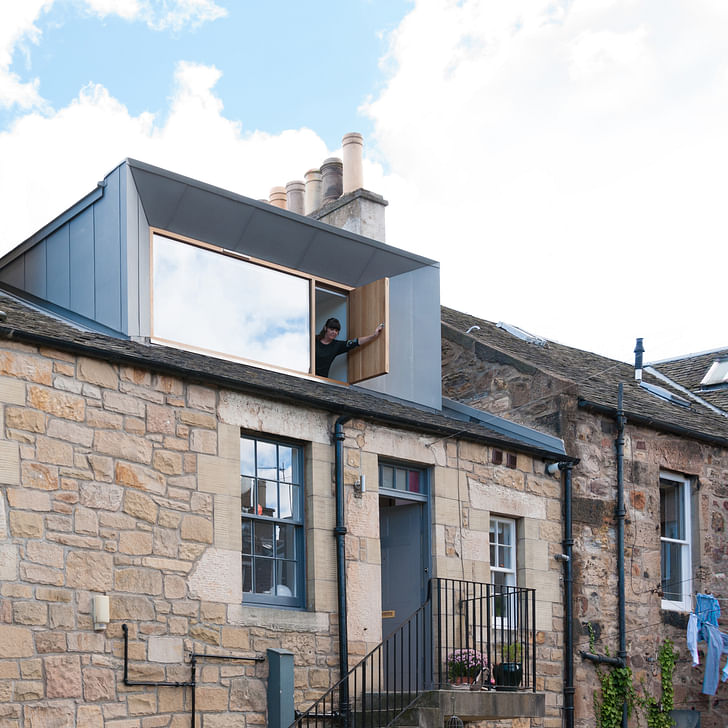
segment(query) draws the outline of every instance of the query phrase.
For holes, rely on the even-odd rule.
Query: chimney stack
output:
[[[363,138],[361,134],[353,132],[345,134],[342,140],[343,164],[343,194],[345,194],[363,188],[363,170],[362,165],[363,143]]]
[[[334,201],[341,197],[342,193],[342,189],[343,165],[340,159],[332,157],[325,160],[321,167],[322,181],[322,206]]]
[[[286,188],[279,186],[271,188],[269,195],[269,203],[273,206],[283,209],[287,209],[287,203]]]
[[[644,350],[642,338],[636,338],[636,346],[634,350],[635,356],[635,379],[638,383],[642,381],[643,357]]]
[[[305,173],[305,205],[304,214],[308,215],[321,207],[322,189],[322,176],[319,169],[311,169]]]
[[[304,198],[305,186],[303,181],[297,180],[291,181],[286,184],[287,209],[292,212],[303,215],[304,213]]]

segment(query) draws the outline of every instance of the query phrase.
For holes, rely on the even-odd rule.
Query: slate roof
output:
[[[0,323],[0,338],[47,346],[113,362],[127,364],[207,384],[267,397],[275,400],[313,407],[338,415],[346,415],[442,437],[456,437],[497,447],[528,453],[548,459],[562,459],[564,452],[562,441],[551,438],[559,446],[541,447],[477,423],[467,422],[444,415],[439,411],[399,401],[355,387],[349,387],[283,373],[156,344],[148,344],[115,337],[81,328],[13,296],[0,294],[0,308],[7,315]]]
[[[634,380],[634,369],[632,365],[551,341],[541,346],[522,340],[500,328],[496,324],[450,308],[442,307],[443,336],[471,349],[482,357],[491,359],[501,357],[503,362],[516,364],[525,372],[536,370],[549,374],[563,381],[565,390],[575,387],[580,405],[600,411],[611,412],[616,411],[619,382],[624,384],[623,408],[629,420],[665,431],[679,434],[728,447],[728,419],[691,400],[689,409],[667,401],[645,390]],[[666,389],[686,400],[686,394],[645,372],[643,381]],[[472,326],[479,326],[480,330],[464,333]]]
[[[691,354],[683,357],[652,363],[649,366],[672,380],[683,387],[690,390],[714,406],[728,412],[728,385],[719,385],[708,388],[702,388],[700,383],[715,360],[728,358],[728,348],[696,354]]]

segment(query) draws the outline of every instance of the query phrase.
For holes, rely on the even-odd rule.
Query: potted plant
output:
[[[503,657],[503,661],[494,666],[494,675],[496,686],[496,690],[517,690],[521,684],[523,675],[522,657],[523,647],[521,642],[514,642],[503,646],[501,653]]]
[[[458,684],[471,683],[482,671],[487,670],[487,660],[480,652],[474,649],[458,649],[448,654],[446,661],[447,675],[449,680],[454,684]]]

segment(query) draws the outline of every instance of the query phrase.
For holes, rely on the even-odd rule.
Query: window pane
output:
[[[277,479],[277,449],[274,443],[258,442],[257,453],[257,474],[259,478],[270,479]]]
[[[254,493],[254,482],[253,478],[243,476],[241,479],[241,508],[244,513],[253,513]]]
[[[242,554],[252,554],[252,523],[250,519],[242,518],[242,522],[241,526],[242,530]]]
[[[247,262],[155,234],[153,240],[153,336],[203,349],[305,372],[310,370],[310,285],[307,279]]]
[[[512,541],[511,538],[511,523],[500,522],[499,525],[499,542],[505,545],[510,545]]]
[[[663,541],[661,545],[662,581],[663,599],[670,601],[682,601],[684,588],[683,585],[684,576],[682,570],[682,550],[686,547],[679,544]]]
[[[284,526],[276,526],[276,558],[295,559],[296,550],[295,547],[295,527],[283,525]]]
[[[394,471],[392,467],[388,466],[381,466],[380,473],[381,483],[381,487],[390,489],[394,488],[394,476],[393,478]]]
[[[286,446],[278,446],[278,452],[279,459],[278,468],[278,476],[280,480],[289,483],[293,482],[293,469],[292,464],[295,459],[293,456],[293,448]]]
[[[661,480],[660,487],[661,537],[666,538],[685,540],[685,525],[684,502],[682,490],[682,484],[664,480]]]
[[[272,517],[278,517],[278,502],[277,483],[273,481],[268,481],[258,480],[257,485],[257,507],[258,515],[262,515]]]
[[[282,596],[297,596],[296,571],[296,563],[291,561],[277,561],[278,571],[278,593]],[[289,593],[283,594],[284,589]]]
[[[274,523],[257,521],[254,525],[254,532],[255,536],[254,541],[255,555],[273,556],[273,535]]]
[[[396,468],[394,472],[395,477],[395,481],[394,488],[398,490],[406,490],[406,471],[400,468]]]
[[[249,557],[243,557],[242,562],[242,570],[243,592],[246,593],[250,593],[253,591],[252,578],[252,559]]]
[[[271,593],[274,585],[273,572],[274,560],[265,558],[255,558],[255,593],[260,594],[267,593]]]
[[[280,500],[280,508],[279,517],[285,519],[290,519],[300,521],[301,519],[299,504],[299,486],[293,485],[282,484],[279,486]]]
[[[420,482],[422,474],[418,471],[409,471],[408,476],[408,491],[415,493],[421,493],[421,486]]]
[[[246,438],[241,438],[240,443],[241,475],[246,475],[250,476],[255,475],[255,443],[253,440]]]

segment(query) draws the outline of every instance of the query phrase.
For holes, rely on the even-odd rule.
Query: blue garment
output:
[[[721,611],[717,598],[711,595],[698,593],[696,596],[696,604],[695,613],[698,619],[699,627],[703,623],[707,623],[717,627]]]
[[[708,623],[704,623],[703,628],[708,646],[705,663],[705,672],[702,693],[709,695],[715,695],[719,680],[720,664],[720,658],[723,653],[728,653],[728,634],[722,633],[715,625]],[[723,678],[725,682],[728,667],[728,662],[723,671]]]

